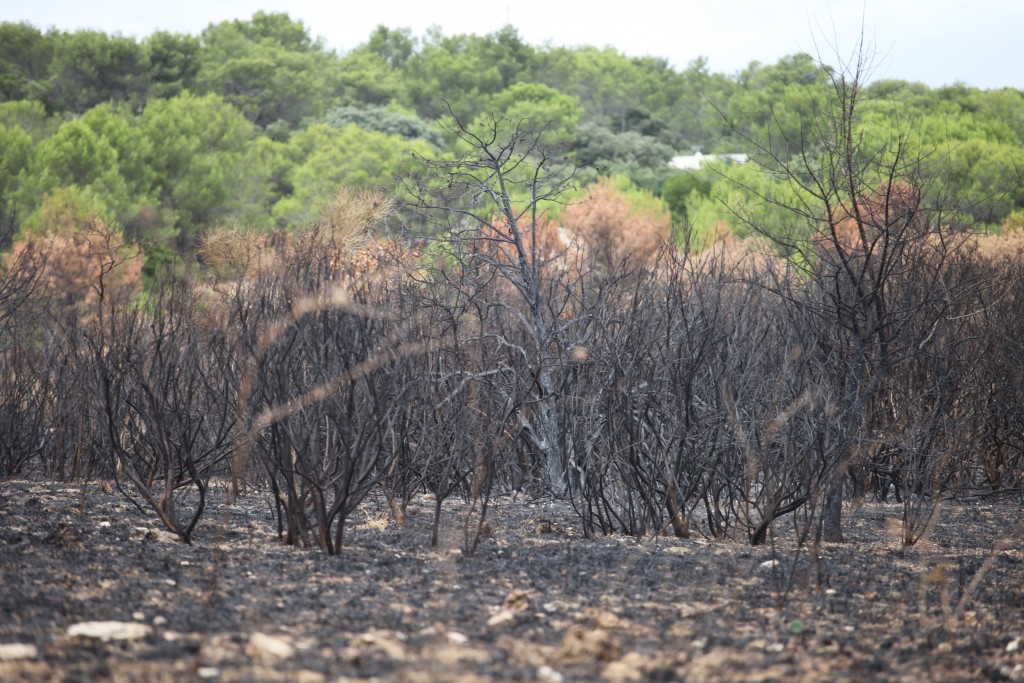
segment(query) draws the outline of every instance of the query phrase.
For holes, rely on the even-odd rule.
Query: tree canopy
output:
[[[734,75],[712,73],[702,58],[679,70],[660,58],[631,57],[609,47],[529,45],[512,25],[485,35],[447,35],[435,28],[420,36],[405,28],[377,26],[364,43],[343,54],[328,48],[305,24],[283,13],[259,12],[250,18],[213,23],[196,36],[158,31],[143,39],[92,31],[44,30],[24,23],[0,22],[0,209],[37,224],[58,197],[71,197],[100,213],[103,220],[133,226],[132,234],[187,257],[203,230],[235,220],[264,230],[289,229],[316,217],[316,207],[346,185],[355,188],[396,186],[395,177],[411,173],[408,152],[435,159],[462,153],[457,140],[436,125],[437,114],[448,111],[463,122],[493,115],[545,132],[544,143],[561,146],[585,185],[615,175],[664,200],[676,223],[710,235],[724,226],[743,234],[737,203],[770,226],[773,198],[790,191],[770,175],[758,174],[758,158],[812,153],[805,142],[816,138],[811,127],[827,112],[830,68],[806,54],[792,54],[771,65],[756,62]],[[1024,93],[1016,89],[982,90],[957,83],[940,89],[894,79],[866,84],[856,131],[868,143],[897,134],[942,180],[934,186],[956,197],[976,223],[993,229],[1024,209]],[[681,171],[668,165],[671,158],[696,152],[750,154],[755,164]]]

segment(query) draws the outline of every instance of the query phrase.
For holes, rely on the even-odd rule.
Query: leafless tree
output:
[[[152,509],[167,528],[188,544],[204,511],[211,476],[224,473],[233,446],[234,406],[233,376],[223,363],[227,340],[209,339],[198,326],[191,287],[180,283],[155,292],[149,310],[119,300],[104,319],[110,330],[101,332],[90,342],[105,416],[107,443],[115,455],[117,475],[131,485],[125,492],[130,498],[141,497]],[[182,494],[194,491],[194,497]]]
[[[788,155],[780,156],[771,145],[750,141],[759,149],[756,157],[764,170],[792,188],[799,201],[786,206],[807,237],[786,236],[754,222],[750,224],[802,266],[807,285],[799,296],[776,291],[816,317],[820,330],[813,351],[827,372],[833,413],[842,415],[829,449],[822,452],[820,491],[824,494],[822,538],[842,541],[841,514],[845,475],[863,451],[867,408],[893,386],[900,368],[924,361],[943,337],[942,333],[967,291],[948,276],[954,260],[966,240],[956,207],[943,192],[941,184],[930,173],[929,160],[914,151],[908,131],[894,127],[890,137],[874,147],[858,130],[861,92],[871,62],[862,49],[849,62],[826,70],[829,86],[826,108],[796,139],[787,140]],[[777,197],[761,196],[765,202],[778,202]]]
[[[406,189],[414,199],[411,207],[433,219],[433,238],[439,253],[455,267],[472,273],[475,281],[486,284],[491,296],[481,321],[493,321],[512,334],[499,338],[479,329],[480,340],[492,345],[502,345],[515,368],[525,361],[519,380],[526,379],[526,393],[513,389],[505,392],[506,416],[518,422],[516,432],[535,452],[545,488],[562,493],[566,488],[565,465],[560,447],[558,400],[559,373],[565,362],[568,340],[564,339],[562,314],[566,309],[571,288],[551,286],[549,272],[565,254],[565,247],[548,250],[543,233],[546,207],[562,201],[575,176],[557,152],[540,144],[540,131],[531,130],[528,122],[516,122],[496,117],[485,117],[479,122],[462,122],[451,110],[440,123],[446,133],[458,139],[469,151],[455,159],[421,160],[426,174],[420,181],[407,182]]]

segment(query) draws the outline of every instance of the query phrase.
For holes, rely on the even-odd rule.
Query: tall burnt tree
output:
[[[531,123],[492,116],[471,123],[462,120],[451,111],[440,123],[446,134],[457,139],[466,152],[454,159],[419,159],[426,171],[424,178],[408,182],[413,207],[428,218],[439,249],[448,265],[493,283],[488,307],[500,312],[496,328],[500,338],[480,336],[480,343],[500,343],[516,358],[513,367],[525,358],[525,386],[508,387],[508,419],[518,421],[518,433],[536,455],[544,487],[559,492],[566,490],[565,467],[560,446],[559,415],[557,403],[559,375],[569,345],[563,337],[564,317],[573,290],[572,286],[550,286],[559,277],[573,278],[572,269],[555,265],[568,258],[570,249],[548,235],[545,209],[563,201],[574,180],[574,170],[567,167],[558,151],[542,144],[543,127],[532,130]]]
[[[886,393],[902,367],[930,357],[933,367],[951,369],[951,363],[934,363],[936,354],[952,354],[955,350],[940,343],[948,336],[942,333],[965,300],[966,288],[948,273],[964,242],[961,215],[930,171],[930,160],[915,149],[910,131],[894,125],[887,136],[866,137],[860,126],[862,90],[871,63],[861,44],[853,58],[837,69],[821,67],[828,80],[827,97],[812,123],[795,134],[779,127],[765,140],[751,140],[759,152],[754,156],[763,169],[789,187],[797,201],[785,201],[793,222],[804,225],[804,231],[786,231],[792,238],[750,220],[749,226],[772,241],[802,269],[806,285],[797,299],[789,292],[776,292],[811,314],[821,331],[809,360],[828,370],[825,380],[831,388],[832,435],[818,451],[819,493],[822,502],[819,535],[823,540],[842,541],[841,515],[845,474],[873,437],[867,423],[868,408]],[[780,204],[780,199],[762,193],[757,196],[767,203]]]

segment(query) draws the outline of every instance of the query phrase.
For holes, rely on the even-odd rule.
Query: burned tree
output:
[[[552,234],[558,230],[546,219],[546,209],[562,201],[575,176],[558,153],[541,144],[541,131],[530,130],[528,121],[517,122],[494,116],[472,123],[463,122],[451,110],[440,126],[468,151],[453,160],[420,159],[426,172],[423,178],[406,183],[413,198],[412,207],[428,219],[442,266],[460,271],[460,278],[470,275],[481,286],[472,288],[481,306],[465,306],[465,315],[483,311],[477,322],[494,326],[492,331],[478,330],[477,343],[503,347],[509,369],[515,369],[511,384],[504,388],[505,414],[494,418],[516,422],[518,435],[533,451],[544,487],[557,492],[566,490],[565,465],[560,447],[558,396],[559,373],[569,346],[563,336],[564,320],[574,296],[572,269],[564,267],[571,251]]]
[[[783,136],[786,154],[778,152],[780,140],[750,141],[758,151],[754,159],[796,199],[785,200],[749,189],[763,201],[789,210],[792,221],[803,229],[782,231],[760,224],[740,207],[736,214],[791,258],[804,284],[796,292],[778,287],[774,290],[816,328],[813,345],[803,356],[820,370],[822,386],[828,388],[827,434],[819,435],[821,446],[815,449],[817,480],[812,505],[821,504],[818,536],[824,540],[842,541],[841,513],[846,473],[880,439],[869,418],[880,402],[896,400],[895,383],[906,379],[906,368],[929,366],[928,392],[940,386],[948,398],[957,346],[949,344],[953,318],[962,313],[969,289],[963,280],[951,275],[966,238],[956,210],[931,170],[933,161],[915,147],[910,132],[895,125],[888,134],[872,141],[860,128],[861,91],[870,63],[860,48],[852,60],[836,69],[822,66],[829,86],[824,106],[796,138]],[[889,427],[895,427],[904,404],[887,408]]]

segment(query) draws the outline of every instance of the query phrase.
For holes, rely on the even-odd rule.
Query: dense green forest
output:
[[[405,29],[377,28],[362,45],[343,55],[328,49],[304,24],[284,14],[259,12],[250,19],[211,24],[198,36],[157,32],[141,40],[89,30],[67,32],[17,23],[0,23],[0,212],[16,218],[23,233],[58,232],[88,216],[97,216],[145,246],[148,270],[193,251],[198,235],[217,225],[241,225],[268,232],[308,224],[340,187],[393,189],[396,178],[412,172],[413,157],[438,158],[459,153],[457,141],[441,132],[434,119],[447,111],[464,120],[490,113],[550,126],[545,141],[563,146],[580,170],[581,188],[609,175],[627,203],[659,201],[675,224],[745,234],[735,206],[757,207],[754,223],[787,232],[787,216],[757,198],[787,197],[791,190],[754,164],[683,172],[668,165],[674,155],[740,153],[781,161],[803,149],[801,142],[826,103],[829,70],[807,54],[794,54],[772,65],[753,63],[739,74],[713,74],[701,59],[678,71],[662,59],[628,57],[611,48],[532,46],[511,25],[489,35],[446,35],[435,29],[420,37]],[[1024,200],[1024,92],[1012,89],[985,91],[958,84],[936,89],[902,81],[875,81],[862,93],[858,124],[861,135],[888,138],[895,130],[943,179],[942,190],[965,206],[973,227],[990,228],[1020,221]]]

